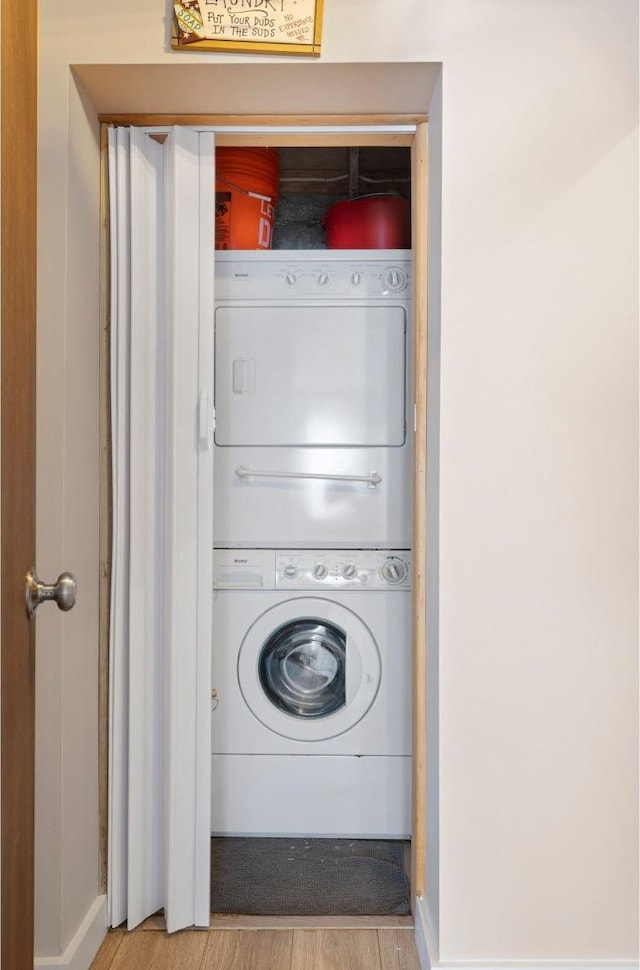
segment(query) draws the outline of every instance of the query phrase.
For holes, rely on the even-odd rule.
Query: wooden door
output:
[[[9,0],[2,0],[1,77],[1,206],[0,210],[1,418],[1,670],[0,707],[1,803],[1,905],[0,909],[1,963],[8,970],[33,970],[34,879],[34,781],[35,649],[34,624],[27,618],[24,600],[25,573],[35,562],[36,288],[37,0],[23,0],[18,17]]]

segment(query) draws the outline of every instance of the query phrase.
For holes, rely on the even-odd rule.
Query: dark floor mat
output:
[[[326,916],[331,915],[405,915],[409,913],[409,882],[403,866],[403,842],[345,839],[213,838],[211,858],[211,912],[250,915]]]

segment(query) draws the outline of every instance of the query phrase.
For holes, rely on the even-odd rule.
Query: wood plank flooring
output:
[[[412,928],[343,930],[327,929],[280,929],[184,931],[170,936],[163,932],[140,930],[129,933],[122,930],[112,930],[107,936],[92,965],[91,970],[420,970]]]

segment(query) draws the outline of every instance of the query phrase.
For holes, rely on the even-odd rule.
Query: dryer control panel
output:
[[[235,301],[276,300],[280,303],[310,298],[317,302],[336,299],[362,301],[369,299],[396,300],[406,304],[411,298],[411,252],[406,250],[384,250],[248,251],[215,252],[215,302]]]
[[[214,589],[275,589],[308,590],[312,589],[337,590],[408,590],[411,586],[410,550],[287,550],[215,549],[214,554]]]

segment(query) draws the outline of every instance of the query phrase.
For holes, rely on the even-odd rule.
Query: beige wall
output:
[[[439,563],[439,766],[440,828],[428,899],[444,960],[631,960],[637,945],[637,196],[636,3],[632,0],[529,4],[485,0],[363,1],[335,4],[326,0],[322,66],[357,61],[442,62],[442,164],[441,331],[431,345],[440,382],[440,422],[430,432],[439,454]],[[97,894],[97,827],[95,798],[97,578],[97,167],[95,138],[69,75],[69,64],[247,65],[251,58],[174,54],[165,50],[167,28],[157,2],[43,1],[41,12],[41,118],[38,562],[43,576],[67,567],[79,573],[79,609],[63,619],[48,614],[39,631],[38,722],[38,953],[62,950]],[[312,63],[288,64],[310,81],[285,95],[319,111],[323,106]],[[185,111],[210,108],[210,92],[179,77],[166,99],[182,99]],[[228,97],[255,110],[260,98],[249,76]],[[363,92],[342,89],[352,109]],[[405,91],[409,110],[422,92]]]

